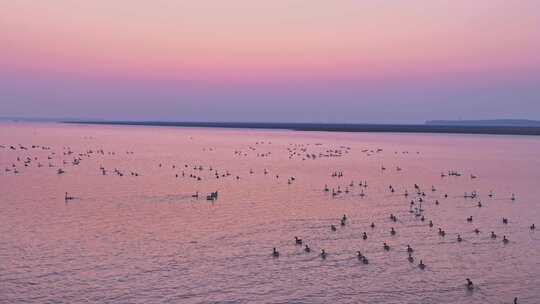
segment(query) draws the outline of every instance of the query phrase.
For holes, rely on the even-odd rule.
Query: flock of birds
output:
[[[418,184],[414,184],[414,192],[404,191],[402,195],[406,198],[411,198],[409,205],[409,212],[414,216],[419,218],[421,222],[428,222],[426,226],[430,229],[434,227],[433,221],[427,219],[422,204],[427,204],[426,193]],[[329,188],[328,184],[324,185],[323,191],[331,194],[332,197],[344,194],[349,194],[356,185],[362,189],[356,195],[363,197],[367,194],[363,191],[368,187],[367,181],[356,182],[352,181],[343,188],[339,185],[335,188]],[[304,246],[304,253],[312,253],[312,248],[305,241],[297,236],[294,236],[294,244],[298,246]],[[411,264],[415,263],[414,250],[408,243],[403,251],[406,252],[407,260]],[[338,231],[338,226],[344,226],[348,225],[348,219],[347,215],[343,215],[339,222],[339,225],[331,224],[330,231],[334,232]],[[369,264],[369,260],[367,256],[360,251],[353,253],[362,264]],[[478,199],[479,195],[477,191],[463,193],[463,198],[473,200]],[[458,177],[463,175],[455,171],[451,170],[446,173],[441,173],[441,178],[454,176]],[[465,286],[468,290],[473,291],[475,287],[473,281],[469,278],[465,278]],[[342,178],[344,175],[342,171],[335,171],[331,173],[331,178]],[[382,242],[381,250],[388,252],[393,248],[386,242]],[[321,259],[326,259],[329,254],[324,248],[321,248],[319,255]],[[439,236],[443,238],[446,236],[446,232],[442,227],[438,227],[437,232]],[[395,223],[399,220],[396,215],[390,213],[389,218],[390,223]],[[389,237],[395,237],[397,233],[396,227],[391,227],[389,233]],[[423,270],[427,267],[423,260],[419,259],[417,267]],[[279,257],[280,253],[276,247],[274,247],[271,254],[275,258]],[[501,242],[505,245],[510,242],[509,238],[503,234]],[[489,234],[490,239],[497,239],[499,236],[493,230]],[[504,217],[499,220],[504,226],[509,224],[509,219]],[[363,231],[360,238],[365,241],[368,240],[368,233]],[[511,201],[516,201],[516,195],[513,193],[505,199]],[[456,240],[459,243],[464,240],[461,233],[457,233]],[[391,193],[395,193],[396,189],[393,185],[389,185],[388,189]],[[465,219],[467,223],[473,223],[473,216],[470,216]],[[534,231],[536,228],[534,223],[528,226],[529,231]],[[491,199],[495,197],[494,191],[489,191],[488,197]],[[482,209],[483,205],[479,199],[475,206]],[[474,228],[474,233],[477,235],[481,233],[480,228]],[[435,199],[432,204],[436,206],[440,204],[439,199]],[[430,189],[433,193],[437,191],[436,186],[431,186]],[[376,227],[375,223],[373,221],[369,226],[372,230]],[[476,179],[477,175],[471,174],[470,179]],[[518,298],[514,297],[513,303],[518,303]],[[397,166],[395,171],[400,171],[403,169]],[[447,198],[450,196],[446,193],[442,197]],[[386,170],[386,167],[382,166],[381,170]]]
[[[51,147],[36,145],[29,146],[17,145],[0,145],[0,149],[15,151],[19,152],[13,162],[3,170],[8,174],[20,174],[23,169],[34,165],[39,168],[52,168],[59,175],[67,174],[69,166],[76,167],[86,160],[96,156],[115,156],[121,153],[99,149],[90,149],[80,152],[75,152],[69,147],[63,147],[61,151],[54,151]],[[157,163],[157,167],[161,169],[168,167],[173,170],[174,178],[189,178],[197,181],[201,181],[206,178],[222,179],[231,178],[237,180],[241,179],[241,174],[233,174],[231,169],[218,169],[212,166],[200,164],[185,164],[181,165]],[[312,146],[302,144],[290,144],[286,149],[287,157],[291,159],[312,160],[341,157],[351,152],[351,147],[341,146],[337,148],[322,148],[320,143]],[[414,183],[414,191],[404,190],[401,195],[409,201],[409,212],[415,217],[419,218],[430,229],[434,227],[433,221],[427,219],[424,207],[429,203],[426,197],[426,193],[420,185]],[[363,197],[367,195],[368,183],[366,179],[330,188],[328,184],[324,185],[323,192],[335,197],[353,193],[353,189],[358,187],[361,192],[354,194]],[[272,157],[272,153],[267,151],[261,153],[257,147],[273,143],[261,141],[249,146],[245,149],[234,150],[234,157],[245,157],[251,155],[262,158]],[[126,170],[115,168],[109,168],[99,165],[99,175],[129,176],[136,177],[144,175],[136,169]],[[302,246],[304,253],[309,254],[314,250],[304,240],[295,235],[294,240],[294,246]],[[192,198],[206,197],[207,201],[214,201],[218,199],[218,191],[216,190],[201,196],[198,191],[191,195]],[[404,249],[407,261],[412,264],[417,260],[414,255],[416,250],[408,244]],[[350,223],[347,215],[342,215],[338,225],[331,224],[329,228],[330,232],[337,232],[339,226],[346,226]],[[371,260],[360,250],[353,253],[360,263],[367,265]],[[440,173],[441,178],[454,177],[459,177],[463,174],[454,170]],[[479,199],[479,194],[475,191],[464,193],[463,198],[472,200]],[[29,150],[39,150],[47,155],[43,157],[18,154],[28,153]],[[336,170],[329,175],[333,179],[341,180],[344,176],[343,171]],[[366,149],[361,152],[368,156],[382,152],[382,149]],[[387,242],[383,242],[381,248],[384,252],[394,250]],[[319,258],[326,259],[329,254],[324,248],[320,248]],[[474,284],[471,279],[466,278],[466,289],[474,290]],[[397,226],[390,228],[389,237],[397,237]],[[424,270],[427,266],[422,259],[418,259],[417,267]],[[65,191],[64,198],[66,202],[77,198]],[[442,227],[438,227],[437,232],[440,237],[446,237],[446,232]],[[392,223],[397,223],[397,216],[391,213],[387,219]],[[274,246],[271,255],[276,258],[280,256],[278,249]],[[287,184],[291,184],[298,179],[294,176],[288,176]],[[508,244],[510,241],[508,236],[502,235],[502,244]],[[388,185],[388,191],[394,194],[397,190],[393,185]],[[499,237],[494,230],[489,233],[491,240]],[[361,235],[362,240],[367,241],[369,237],[365,230]],[[461,233],[457,233],[456,240],[462,243],[463,239]],[[438,191],[434,186],[430,186],[428,191],[434,193]],[[509,222],[508,218],[502,218],[501,222],[506,226]],[[202,148],[206,152],[214,152],[215,148]],[[438,198],[431,202],[435,207],[440,203]],[[482,208],[484,204],[479,200],[476,204],[478,208]],[[469,223],[473,223],[473,217],[469,216],[465,220]],[[530,224],[528,228],[532,231],[536,229],[535,224]],[[269,169],[264,169],[261,174],[270,175]],[[514,202],[517,196],[512,193],[509,199]],[[474,228],[474,234],[481,234],[480,228]],[[404,169],[397,165],[394,171],[399,172]],[[272,174],[276,180],[280,179],[280,174]],[[470,179],[477,179],[478,175],[470,174]],[[493,199],[494,193],[490,190],[488,197]],[[389,169],[382,165],[380,170],[384,172]],[[250,169],[247,176],[255,174],[254,170]],[[125,151],[126,156],[135,153],[132,151]],[[370,229],[375,228],[375,223],[371,222]],[[440,199],[449,197],[448,193],[444,195]],[[316,152],[311,149],[318,148]],[[407,154],[408,150],[401,153]],[[513,303],[517,303],[516,297]]]
[[[37,145],[26,146],[21,144],[15,145],[0,145],[0,151],[5,150],[18,152],[16,158],[4,168],[4,173],[17,175],[23,173],[24,169],[32,167],[52,169],[58,176],[67,174],[73,169],[90,159],[96,159],[100,157],[121,157],[122,152],[108,151],[102,148],[92,149],[86,149],[82,151],[76,151],[72,147],[66,146],[62,147],[60,151],[49,146]],[[164,170],[170,168],[175,178],[187,178],[198,182],[212,178],[217,180],[231,178],[237,180],[242,179],[247,174],[233,174],[227,169],[219,169],[211,165],[197,164],[166,164],[158,161],[157,168]],[[287,150],[289,159],[301,158],[303,160],[314,160],[318,158],[341,157],[349,152],[350,147],[331,148],[314,153],[308,150],[309,145],[290,144]],[[143,177],[143,172],[134,168],[124,169],[116,167],[109,168],[100,163],[99,168],[99,175],[104,176],[110,175],[120,177]],[[250,145],[245,149],[238,149],[233,152],[236,157],[252,155],[258,157],[272,157],[272,151],[259,152],[261,145],[271,145],[273,142],[257,141],[254,145]],[[218,191],[212,191],[205,197],[209,201],[215,201],[218,197]],[[64,196],[65,203],[79,198],[65,191]],[[288,176],[285,181],[289,186],[297,180],[295,176]],[[216,148],[208,147],[203,147],[202,152],[214,152]],[[195,199],[200,198],[199,191],[195,191],[190,197]],[[270,170],[266,168],[261,171],[265,176],[270,175]],[[249,169],[247,176],[251,176],[257,173],[254,169]],[[280,174],[273,174],[274,180],[280,180]],[[135,151],[125,151],[124,155],[133,155]],[[31,151],[39,151],[46,154],[40,155]],[[374,152],[372,149],[364,152]],[[319,143],[313,146],[320,146]]]

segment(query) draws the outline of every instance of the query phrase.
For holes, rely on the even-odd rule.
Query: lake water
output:
[[[540,230],[530,230],[532,224],[540,225],[540,137],[510,136],[337,133],[252,130],[5,123],[0,128],[0,303],[511,303],[516,296],[520,303],[540,303]],[[294,244],[296,235],[312,248],[311,254]],[[355,255],[359,249],[370,261],[363,265]],[[205,196],[214,190],[220,193],[216,201],[208,201]],[[421,197],[424,221],[409,210],[420,208]],[[412,264],[407,259],[407,244],[414,248]],[[440,176],[450,170],[457,171],[461,176]],[[466,277],[475,282],[472,291],[466,287]],[[274,246],[281,253],[278,258],[271,257]],[[344,213],[348,218],[344,227],[339,224]],[[321,248],[328,252],[325,260],[319,256]],[[463,197],[477,190],[476,199]],[[422,271],[417,265],[421,258],[426,266]],[[437,233],[439,227],[446,231],[444,238]],[[416,194],[415,183],[426,196]],[[390,244],[390,251],[383,250],[383,242]],[[344,177],[332,177],[334,172],[342,172]],[[489,236],[492,230],[499,236],[495,240]],[[398,217],[396,222],[389,219],[390,213]],[[343,193],[331,195],[339,187]],[[65,192],[75,199],[65,200]],[[364,231],[369,239],[361,239]],[[510,240],[503,243],[503,234]],[[199,198],[192,197],[198,190]]]

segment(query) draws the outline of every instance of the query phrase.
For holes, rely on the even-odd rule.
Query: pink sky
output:
[[[540,1],[534,0],[450,0],[446,1],[426,0],[391,1],[387,0],[299,1],[208,0],[186,1],[158,0],[76,1],[66,0],[44,1],[2,1],[0,13],[0,75],[48,75],[59,78],[121,79],[125,82],[151,80],[188,82],[194,85],[236,86],[284,83],[291,81],[308,85],[312,83],[359,81],[380,85],[402,82],[413,85],[431,81],[452,83],[455,78],[476,80],[478,84],[529,81],[540,74]]]
[[[473,1],[249,1],[80,1],[57,0],[53,1],[11,1],[2,3],[0,35],[3,41],[0,53],[3,65],[13,68],[98,73],[128,73],[137,72],[183,78],[187,74],[197,79],[211,79],[226,80],[229,75],[258,74],[282,77],[310,75],[314,73],[370,76],[375,77],[434,72],[447,73],[464,70],[473,72],[484,71],[538,67],[540,62],[540,3],[536,1],[481,0]]]

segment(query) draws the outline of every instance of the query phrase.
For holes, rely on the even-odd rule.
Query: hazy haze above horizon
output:
[[[402,1],[369,0],[365,1],[279,0],[265,2],[244,0],[214,1],[207,0],[189,1],[156,0],[151,2],[138,0],[97,1],[0,1],[0,116],[46,117],[123,120],[322,122],[335,123],[420,123],[432,119],[488,119],[501,118],[540,119],[540,2],[535,0],[422,1],[418,0]]]

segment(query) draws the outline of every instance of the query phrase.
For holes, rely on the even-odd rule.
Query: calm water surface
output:
[[[523,303],[540,303],[540,230],[529,230],[530,224],[540,225],[540,138],[509,136],[313,133],[277,131],[38,124],[1,124],[0,133],[0,303],[511,303],[515,296]],[[419,207],[414,183],[422,188],[425,221],[409,212],[411,199]],[[309,254],[294,244],[294,236],[301,237],[313,250]],[[413,246],[415,263],[407,262],[406,244]],[[368,265],[361,264],[354,254],[359,250],[370,259]],[[219,198],[213,202],[205,200],[210,191],[219,191]],[[451,169],[463,174],[459,177],[440,177]],[[339,196],[323,191],[325,187],[344,190]],[[466,278],[471,278],[476,287],[471,291],[466,288]],[[339,226],[341,215],[348,214],[347,226]],[[476,190],[479,196],[473,200],[462,196]],[[280,258],[272,258],[272,247],[279,249]],[[323,247],[328,254],[325,260],[318,255]],[[417,266],[420,259],[428,266],[423,271]],[[437,234],[439,226],[447,232],[444,238]],[[389,252],[383,251],[383,241],[392,246]],[[331,177],[335,171],[343,172],[343,178]],[[65,191],[76,199],[64,201]],[[504,234],[511,240],[507,245],[501,241]],[[396,223],[389,219],[390,213],[398,216]],[[490,239],[491,230],[499,237]],[[390,236],[392,226],[398,232]],[[456,241],[458,232],[464,241]],[[367,231],[368,240],[360,238]],[[473,215],[472,224],[465,220]],[[192,197],[198,190],[200,198]]]

